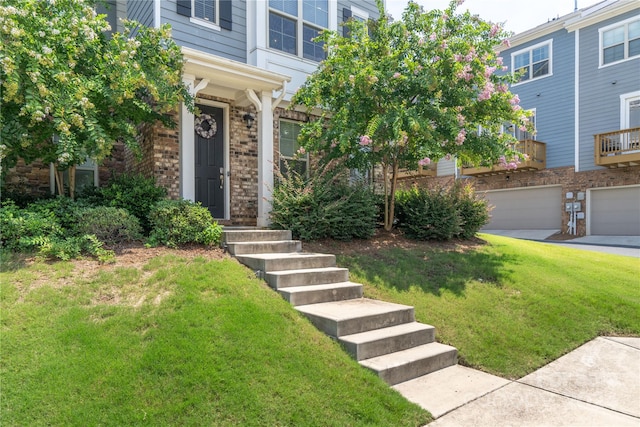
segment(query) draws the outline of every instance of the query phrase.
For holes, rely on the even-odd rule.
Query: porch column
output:
[[[183,102],[180,108],[180,148],[179,152],[180,160],[180,194],[183,199],[195,201],[195,144],[194,129],[195,117],[193,113],[188,110]],[[196,79],[195,75],[183,74],[183,82],[187,87],[191,95],[195,98],[198,92],[208,85],[209,79],[201,79],[196,86]]]
[[[258,139],[259,143],[258,152],[258,208],[257,227],[265,227],[270,224],[269,217],[271,209],[272,191],[274,183],[274,159],[273,152],[274,148],[273,131],[272,91],[265,91],[260,94],[261,107],[258,112]]]

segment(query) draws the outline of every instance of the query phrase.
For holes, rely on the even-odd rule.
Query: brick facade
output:
[[[532,171],[505,173],[500,175],[477,177],[463,177],[465,181],[471,183],[477,191],[481,191],[505,189],[519,189],[540,186],[558,185],[562,186],[563,203],[558,208],[562,214],[562,233],[566,232],[566,225],[569,221],[569,213],[564,210],[564,195],[568,192],[578,193],[585,192],[590,189],[635,185],[640,183],[640,166],[636,166],[624,168],[606,169],[578,172],[572,167],[547,169],[540,171]],[[442,177],[421,177],[414,179],[404,179],[401,184],[404,188],[414,184],[430,188],[440,188],[447,187],[453,183],[454,176],[446,176]],[[577,235],[582,236],[586,235],[586,219],[579,219],[577,223]],[[583,200],[583,212],[586,207]]]

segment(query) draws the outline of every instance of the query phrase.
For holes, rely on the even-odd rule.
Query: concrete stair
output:
[[[457,349],[435,342],[435,327],[415,322],[414,307],[364,298],[361,284],[350,282],[347,269],[336,267],[335,255],[308,253],[302,252],[301,242],[292,239],[290,231],[224,228],[223,237],[223,246],[242,263],[252,269],[319,329],[340,342],[348,353],[362,365],[375,372],[391,386],[420,377],[457,363]]]

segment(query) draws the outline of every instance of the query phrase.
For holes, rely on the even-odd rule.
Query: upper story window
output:
[[[600,66],[629,59],[640,55],[640,20],[637,16],[626,21],[603,28],[599,30],[600,35],[601,57]]]
[[[523,82],[539,78],[548,76],[552,74],[552,39],[516,52],[511,54],[512,66],[513,73],[522,73],[519,82]]]
[[[300,147],[297,141],[301,128],[301,124],[291,121],[280,120],[279,144],[280,158],[280,171],[285,175],[289,169],[295,170],[303,176],[307,174],[309,161],[308,154],[300,155],[298,151]]]
[[[189,17],[191,23],[211,28],[217,30],[223,29],[232,30],[232,0],[177,0],[177,13],[181,15]]]
[[[318,62],[324,60],[326,56],[323,42],[313,41],[323,29],[328,28],[329,15],[328,10],[328,0],[269,0],[269,47],[294,55]]]

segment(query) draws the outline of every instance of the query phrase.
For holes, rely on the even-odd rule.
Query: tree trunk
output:
[[[384,193],[384,229],[388,231],[391,230],[392,221],[389,221],[389,204],[388,171],[388,165],[384,162],[383,167]]]
[[[71,165],[68,170],[69,176],[69,194],[71,199],[74,200],[75,196],[75,187],[76,169],[76,165]]]
[[[58,195],[63,196],[65,195],[63,177],[63,171],[60,171],[56,164],[54,164],[54,174],[56,186],[58,191]]]
[[[392,169],[391,186],[390,197],[390,201],[389,216],[391,217],[389,231],[393,227],[393,223],[395,215],[395,194],[397,185],[398,163],[397,159],[394,159]]]

